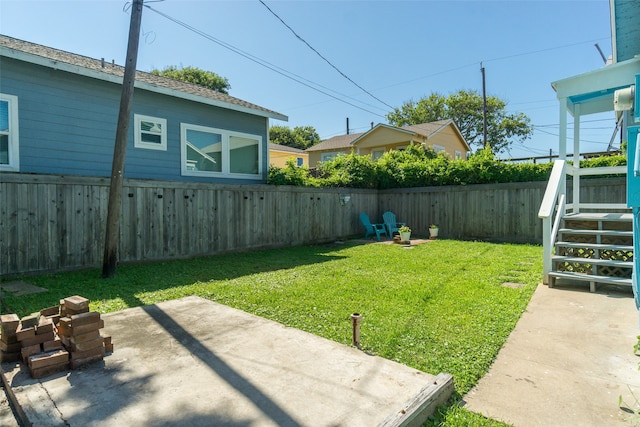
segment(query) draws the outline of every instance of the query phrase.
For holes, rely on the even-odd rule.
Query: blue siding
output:
[[[615,8],[615,25],[617,62],[621,62],[632,58],[636,55],[640,54],[640,0],[615,0],[614,4]]]
[[[125,167],[125,178],[234,183],[265,182],[267,173],[268,118],[198,103],[152,92],[136,89],[134,93]],[[20,172],[94,176],[110,176],[121,89],[120,85],[31,64],[4,57],[0,61],[1,73],[0,92],[18,96],[20,136]],[[255,180],[181,176],[180,151],[180,122],[252,134],[261,136],[263,141],[263,178]],[[134,113],[167,119],[167,151],[134,148]]]

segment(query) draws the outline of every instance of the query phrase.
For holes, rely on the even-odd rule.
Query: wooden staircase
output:
[[[578,213],[565,215],[562,219],[562,227],[558,231],[549,279],[549,286],[552,287],[558,279],[587,282],[590,284],[590,291],[595,293],[597,284],[609,284],[627,286],[632,287],[633,252],[633,233],[632,229],[633,217],[632,213]]]

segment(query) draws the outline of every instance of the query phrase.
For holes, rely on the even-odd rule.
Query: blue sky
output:
[[[507,111],[527,113],[536,129],[533,137],[522,144],[514,144],[510,152],[512,158],[542,155],[558,151],[558,105],[551,82],[605,66],[595,46],[597,42],[607,57],[611,52],[609,0],[573,1],[303,1],[263,1],[300,36],[354,82],[376,97],[371,97],[341,75],[302,42],[258,0],[235,1],[147,0],[145,4],[210,36],[203,37],[147,8],[143,9],[142,32],[137,69],[145,71],[170,65],[194,66],[213,71],[229,79],[231,95],[289,116],[289,122],[271,122],[292,127],[312,125],[323,139],[346,133],[346,118],[352,133],[368,130],[371,123],[386,123],[385,116],[392,108],[435,92],[447,95],[462,89],[482,90],[480,62],[485,66],[487,93],[508,101]],[[119,0],[1,0],[0,5],[0,33],[79,54],[124,64],[129,23],[127,2]],[[583,151],[605,151],[614,128],[612,114],[583,117],[581,133]],[[210,38],[243,52],[245,57],[213,42]],[[278,73],[255,62],[269,63]],[[324,94],[307,86],[319,88]]]

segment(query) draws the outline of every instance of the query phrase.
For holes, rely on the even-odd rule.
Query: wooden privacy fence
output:
[[[412,227],[414,236],[427,236],[429,223],[439,224],[441,237],[541,243],[541,222],[537,216],[546,182],[434,187],[389,190],[324,189],[263,185],[227,185],[137,180],[125,180],[120,225],[119,260],[126,262],[181,258],[259,248],[268,248],[327,242],[347,237],[365,235],[359,220],[359,212],[367,212],[373,222],[380,222],[383,211],[391,210]],[[2,173],[0,177],[0,276],[94,267],[102,265],[109,179],[102,178]],[[601,194],[623,203],[625,195],[624,178],[592,180],[585,186],[581,200],[586,202]],[[345,204],[342,195],[351,196]]]

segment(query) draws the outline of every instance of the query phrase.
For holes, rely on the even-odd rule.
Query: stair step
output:
[[[558,230],[559,233],[569,234],[594,235],[619,236],[629,237],[633,237],[633,230],[605,230],[583,229],[573,229],[563,228]]]
[[[565,279],[578,280],[588,282],[611,284],[617,285],[632,286],[632,279],[628,278],[605,276],[592,275],[580,273],[562,272],[550,272],[549,275],[552,278],[561,278]]]
[[[585,264],[589,264],[601,266],[612,266],[624,268],[633,268],[633,261],[625,261],[613,260],[594,258],[574,257],[560,256],[553,256],[552,259],[553,262],[564,262]]]
[[[601,244],[592,243],[574,242],[568,242],[560,241],[556,243],[556,247],[582,248],[596,249],[603,250],[614,250],[629,251],[633,251],[634,249],[632,245]]]
[[[633,218],[633,213],[578,213],[576,214],[568,214],[563,217],[564,220],[575,220],[598,221],[613,221],[628,222],[632,222]]]

